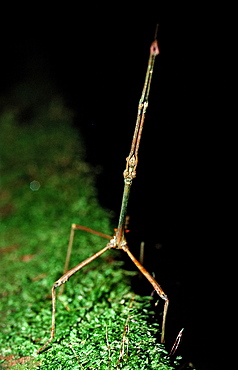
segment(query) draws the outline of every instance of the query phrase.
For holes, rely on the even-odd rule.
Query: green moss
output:
[[[123,270],[119,251],[111,251],[102,256],[73,276],[67,284],[64,294],[57,300],[56,323],[56,335],[48,350],[36,355],[37,351],[49,337],[51,324],[51,304],[50,293],[52,285],[62,274],[71,223],[82,224],[110,235],[113,229],[109,215],[98,203],[94,182],[94,170],[85,161],[82,141],[71,125],[71,116],[61,107],[55,108],[53,102],[26,124],[19,125],[17,116],[10,111],[1,115],[1,141],[0,145],[1,169],[0,209],[1,215],[0,232],[1,236],[0,303],[0,323],[1,327],[0,342],[1,353],[0,368],[37,369],[175,369],[163,345],[159,344],[156,338],[159,328],[157,323],[149,323],[151,312],[151,297],[137,297],[130,289],[130,273]],[[105,246],[106,241],[97,236],[81,231],[76,233],[71,262],[72,267]],[[38,190],[31,189],[31,181],[38,181]],[[15,362],[11,359],[7,356],[15,356]]]

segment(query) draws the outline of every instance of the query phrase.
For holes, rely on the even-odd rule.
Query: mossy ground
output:
[[[33,369],[162,369],[167,370],[175,368],[163,346],[157,340],[159,329],[158,323],[151,321],[151,298],[134,295],[130,285],[130,276],[134,274],[123,269],[119,251],[109,251],[73,276],[65,286],[65,292],[57,301],[55,340],[51,344],[47,350],[37,355],[36,352],[49,337],[51,325],[51,286],[62,274],[68,241],[71,223],[81,224],[102,232],[111,235],[113,228],[109,215],[98,203],[94,180],[96,171],[85,162],[82,142],[77,132],[72,126],[71,116],[58,100],[53,101],[44,107],[27,122],[19,123],[18,112],[10,109],[1,114],[1,141],[0,145],[1,167],[1,176],[0,205],[1,217],[0,232],[1,236],[0,303],[0,345],[1,351],[0,368]],[[76,234],[70,267],[74,266],[105,246],[107,240],[79,230]]]

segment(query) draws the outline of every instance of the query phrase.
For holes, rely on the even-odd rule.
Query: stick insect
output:
[[[130,251],[125,237],[126,229],[126,224],[127,208],[131,185],[133,180],[136,176],[136,170],[138,162],[138,151],[144,123],[146,111],[148,106],[148,100],[155,59],[159,52],[158,45],[155,34],[155,38],[150,47],[150,53],[144,85],[138,107],[137,117],[135,127],[132,143],[129,155],[126,159],[126,168],[123,173],[124,179],[124,188],[118,226],[113,237],[80,225],[72,224],[67,254],[64,269],[64,274],[52,285],[52,320],[51,335],[48,341],[36,352],[38,353],[44,350],[53,339],[55,334],[56,291],[59,286],[62,294],[63,284],[67,282],[74,274],[104,253],[112,248],[121,249],[126,253],[140,271],[151,284],[156,292],[164,301],[164,306],[162,322],[161,343],[164,343],[165,331],[165,324],[169,301],[167,296],[158,283],[135,257]],[[109,240],[105,247],[73,268],[69,270],[68,269],[73,242],[75,230],[83,230],[103,237]]]

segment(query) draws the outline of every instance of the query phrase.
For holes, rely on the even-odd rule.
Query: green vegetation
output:
[[[0,147],[1,169],[0,210],[1,217],[0,230],[1,239],[0,244],[1,264],[0,273],[0,323],[1,327],[0,340],[0,368],[33,369],[129,369],[155,369],[165,370],[174,369],[176,365],[170,361],[163,345],[159,344],[156,338],[159,330],[157,322],[151,323],[151,298],[134,295],[130,286],[130,277],[133,273],[123,270],[119,251],[110,251],[100,257],[76,274],[66,283],[64,294],[57,300],[56,321],[56,337],[46,351],[36,356],[36,352],[50,336],[51,318],[51,286],[62,274],[68,241],[71,223],[81,224],[110,235],[113,229],[109,215],[98,203],[94,182],[95,169],[85,162],[82,140],[72,125],[71,115],[59,99],[53,99],[49,105],[44,105],[26,122],[20,120],[18,111],[12,108],[2,113],[0,118],[1,132]],[[106,245],[106,240],[99,237],[82,231],[77,231],[71,261],[71,268]]]

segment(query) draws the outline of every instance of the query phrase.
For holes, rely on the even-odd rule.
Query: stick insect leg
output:
[[[44,346],[40,348],[37,352],[38,353],[44,350],[53,339],[54,338],[55,328],[55,322],[56,302],[56,294],[55,290],[56,288],[61,286],[68,281],[71,276],[88,264],[104,253],[108,250],[115,247],[109,242],[104,248],[99,251],[76,266],[68,271],[60,278],[56,281],[52,287],[52,320],[51,335],[49,339],[44,345]]]
[[[73,223],[71,226],[71,230],[70,235],[67,252],[64,268],[63,272],[64,274],[68,271],[69,267],[69,265],[72,249],[75,231],[76,230],[81,230],[106,238],[110,240],[111,238],[111,237],[107,235],[97,231],[84,226],[75,224]],[[64,285],[60,286],[59,295],[62,295],[64,290]]]
[[[50,343],[53,340],[55,331],[55,319],[56,301],[56,296],[55,287],[53,284],[52,291],[52,319],[51,334],[50,338],[47,341],[40,349],[38,349],[36,353],[40,353],[40,352],[45,350],[45,349]]]
[[[162,343],[166,342],[165,341],[164,337],[165,335],[165,325],[167,313],[169,302],[167,295],[164,292],[161,287],[157,282],[142,265],[133,255],[130,251],[126,245],[125,247],[121,248],[127,253],[130,258],[141,272],[153,286],[159,296],[165,301],[164,306],[162,323],[161,342]]]

